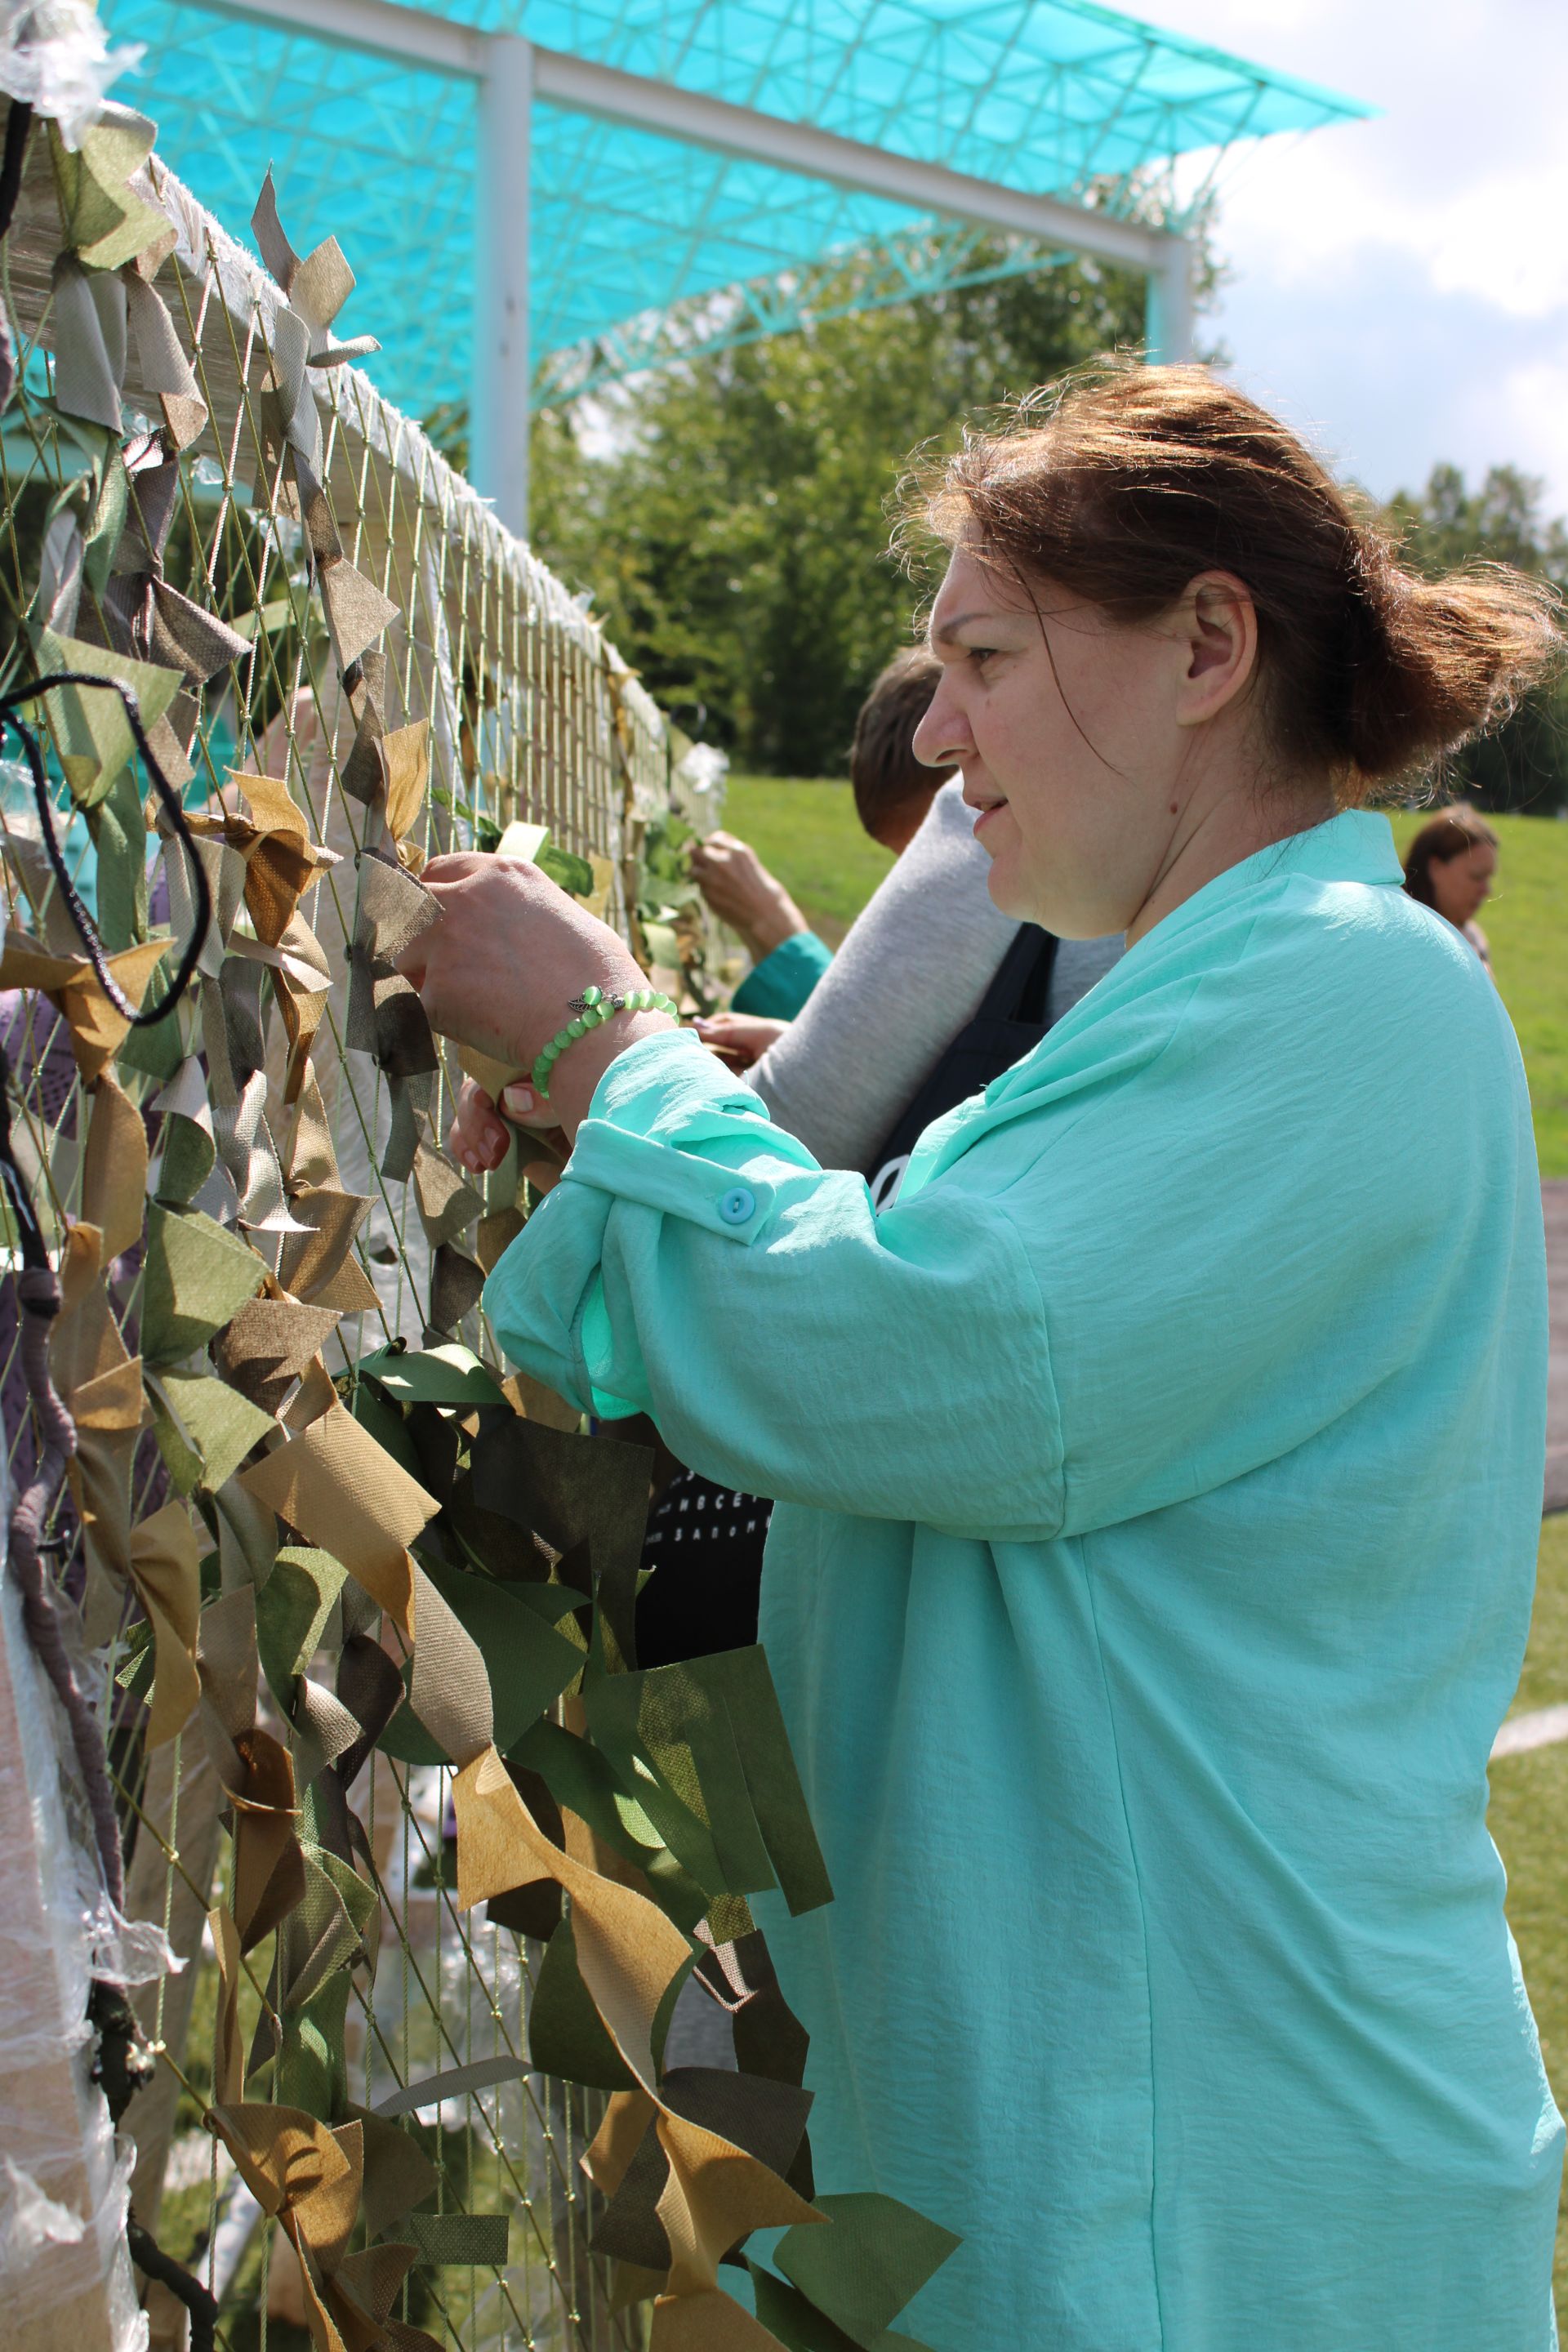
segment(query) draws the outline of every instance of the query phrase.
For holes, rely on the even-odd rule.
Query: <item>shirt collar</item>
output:
[[[1271,845],[1215,877],[1154,926],[1079,1004],[1021,1062],[992,1081],[985,1090],[933,1124],[917,1146],[899,1194],[907,1201],[989,1129],[1031,1109],[1042,1088],[1093,1072],[1099,1050],[1085,1048],[1081,1070],[1074,1071],[1071,1056],[1110,1005],[1138,991],[1149,975],[1144,967],[1158,971],[1173,949],[1180,961],[1184,933],[1220,917],[1247,892],[1289,876],[1375,887],[1400,887],[1404,878],[1387,818],[1382,812],[1352,810]]]
[[[1277,841],[1216,876],[1152,928],[1128,956],[1157,942],[1163,949],[1191,926],[1205,921],[1247,890],[1293,875],[1321,881],[1402,887],[1404,877],[1387,816],[1378,810],[1349,810],[1316,825]]]

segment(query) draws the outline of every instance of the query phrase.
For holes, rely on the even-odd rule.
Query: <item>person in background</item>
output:
[[[1499,837],[1474,810],[1461,803],[1442,809],[1416,833],[1404,860],[1405,889],[1415,900],[1429,908],[1459,930],[1490,973],[1489,945],[1475,917],[1491,892],[1498,862]]]
[[[802,1008],[829,965],[832,950],[809,926],[805,916],[749,844],[721,830],[693,848],[690,869],[710,908],[740,936],[754,965],[734,993],[729,1012],[699,1025],[707,1042],[741,1067],[754,1062]],[[923,647],[900,653],[879,674],[858,712],[849,760],[850,784],[864,832],[897,857],[909,846],[924,820],[938,786],[953,771],[927,769],[913,756],[912,739],[935,688],[941,667]]]
[[[690,870],[710,911],[738,934],[753,965],[734,992],[728,1013],[714,1016],[723,1033],[725,1056],[738,1063],[754,1059],[803,1005],[831,961],[831,950],[814,929],[782,882],[765,866],[752,845],[721,829],[692,846]]]

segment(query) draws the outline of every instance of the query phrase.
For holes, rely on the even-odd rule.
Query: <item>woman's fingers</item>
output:
[[[689,869],[710,909],[736,930],[758,961],[793,932],[806,929],[806,920],[784,887],[763,865],[751,844],[719,832],[692,847]]]
[[[527,1080],[514,1083],[504,1089],[501,1105],[507,1118],[516,1126],[535,1130],[547,1131],[555,1129],[558,1123],[558,1115],[546,1098],[541,1098]]]
[[[504,1160],[511,1139],[510,1129],[489,1093],[471,1079],[465,1082],[458,1097],[447,1135],[450,1156],[471,1173],[490,1173]],[[508,1087],[501,1098],[507,1119],[514,1126],[531,1124],[528,1145],[532,1157],[523,1171],[532,1184],[535,1168],[548,1171],[549,1183],[535,1183],[535,1190],[550,1190],[571,1147],[547,1102],[540,1101],[530,1086]],[[538,1157],[541,1151],[555,1155],[548,1160]]]
[[[509,1147],[510,1136],[489,1094],[471,1080],[466,1081],[458,1097],[447,1142],[453,1157],[471,1172],[489,1172],[501,1164]]]
[[[702,1043],[735,1067],[745,1068],[753,1066],[789,1025],[784,1021],[724,1011],[695,1021],[693,1025]]]

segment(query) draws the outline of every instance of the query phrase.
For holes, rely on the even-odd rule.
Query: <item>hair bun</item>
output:
[[[1475,563],[1433,583],[1416,577],[1387,555],[1368,579],[1363,604],[1365,624],[1351,682],[1349,750],[1357,771],[1372,782],[1401,774],[1503,723],[1525,691],[1551,671],[1560,658],[1559,593],[1551,584],[1497,564]]]

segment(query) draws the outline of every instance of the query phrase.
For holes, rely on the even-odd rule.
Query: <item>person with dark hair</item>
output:
[[[901,651],[879,675],[858,713],[849,758],[850,782],[859,820],[867,834],[898,855],[909,846],[930,809],[937,785],[952,769],[923,765],[913,752],[914,737],[940,679],[941,666],[924,646]]]
[[[1405,892],[1417,902],[1431,908],[1462,934],[1489,972],[1489,944],[1475,918],[1491,892],[1498,862],[1499,836],[1470,806],[1457,803],[1437,812],[1413,837],[1404,861]]]
[[[754,1062],[801,1009],[827,969],[832,954],[787,891],[748,843],[721,829],[693,846],[690,869],[711,910],[738,933],[754,965],[733,993],[730,1009],[702,1025],[706,1039],[738,1067]],[[849,760],[850,782],[859,822],[869,837],[899,857],[919,832],[944,773],[924,768],[913,754],[912,740],[941,670],[927,649],[914,647],[897,656],[877,677],[858,715]]]
[[[837,1898],[800,1919],[757,1897],[785,1994],[806,2028],[817,2190],[882,2189],[963,2236],[900,2324],[942,2352],[1547,2352],[1562,2137],[1504,1914],[1502,1870],[1486,1831],[1488,1756],[1524,1654],[1542,1492],[1547,1324],[1541,1200],[1523,1072],[1500,1002],[1464,941],[1410,902],[1384,817],[1367,805],[1492,722],[1560,658],[1553,593],[1504,569],[1422,582],[1289,428],[1204,368],[1109,365],[1077,375],[915,480],[909,530],[946,559],[928,626],[942,677],[916,740],[924,758],[960,767],[1000,909],[1070,939],[1126,930],[1126,956],[1018,1065],[923,1134],[896,1202],[878,1214],[861,1177],[828,1171],[647,997],[626,947],[530,866],[483,856],[437,858],[424,874],[444,916],[402,959],[436,1025],[533,1073],[507,1107],[574,1139],[565,1171],[489,1278],[486,1311],[512,1360],[597,1416],[644,1412],[703,1474],[775,1496],[762,1630]],[[507,1144],[494,1104],[466,1088],[452,1141],[493,1166]]]
[[[1060,941],[1034,924],[1016,925],[998,911],[986,888],[988,866],[952,769],[921,765],[913,743],[942,668],[923,647],[901,654],[879,674],[859,711],[850,760],[851,783],[862,822],[898,858],[831,960],[820,942],[808,995],[788,1019],[760,1020],[749,1007],[752,973],[728,1011],[696,1022],[698,1035],[742,1070],[778,1122],[805,1141],[824,1164],[862,1171],[881,1206],[894,1196],[915,1139],[924,1127],[1017,1060],[1101,978],[1121,953],[1121,937]],[[758,904],[786,894],[743,844],[733,845],[756,867]],[[726,858],[726,876],[742,882],[742,862]],[[706,881],[716,912],[725,905]]]

